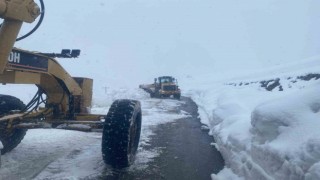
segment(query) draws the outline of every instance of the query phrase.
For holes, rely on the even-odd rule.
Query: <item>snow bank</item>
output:
[[[207,78],[202,77],[198,80],[189,77],[182,82],[182,89],[187,89],[185,95],[190,96],[199,106],[199,113],[202,119],[202,123],[207,124],[210,128],[210,133],[215,137],[216,143],[224,158],[227,166],[236,174],[247,179],[320,179],[320,133],[319,129],[320,125],[320,98],[318,90],[320,88],[320,84],[317,78],[300,78],[307,77],[307,73],[314,73],[315,68],[320,68],[319,58],[305,60],[306,62],[297,63],[286,66],[270,69],[264,72],[260,72],[258,76],[252,75],[246,75],[244,79],[238,78],[217,81]],[[261,81],[271,79],[279,78],[279,86],[270,91],[263,87]],[[212,179],[219,179],[220,174],[216,175],[212,175]],[[225,175],[225,179],[238,179],[238,177],[229,178]],[[211,77],[218,79],[213,73]],[[229,168],[220,173],[224,174]],[[298,67],[304,67],[304,70]],[[198,82],[203,81],[207,79],[206,82]]]
[[[213,174],[211,176],[212,179],[215,180],[232,180],[236,179],[240,180],[244,180],[245,179],[241,178],[232,172],[232,170],[228,168],[224,168],[224,169],[220,171],[217,175]]]
[[[253,138],[251,153],[254,160],[269,174],[274,174],[274,177],[278,179],[285,179],[289,177],[294,179],[298,178],[299,179],[304,178],[306,173],[310,176],[317,177],[313,170],[309,171],[313,165],[320,162],[320,140],[319,136],[320,118],[320,98],[317,91],[320,85],[310,87],[310,89],[301,91],[300,94],[292,94],[279,99],[259,105],[252,113],[252,117],[251,121]],[[271,156],[273,158],[265,158]],[[319,175],[316,179],[320,179]]]

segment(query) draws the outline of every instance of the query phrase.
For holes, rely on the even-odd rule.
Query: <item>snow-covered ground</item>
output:
[[[103,176],[111,172],[105,165],[102,160],[101,149],[101,133],[93,132],[89,133],[65,130],[51,129],[36,129],[34,130],[29,130],[21,144],[11,152],[2,156],[2,166],[0,169],[0,179],[8,179],[12,180],[19,179],[75,179],[92,178]],[[106,113],[113,100],[121,98],[131,98],[140,100],[142,103],[143,118],[141,138],[136,160],[134,165],[130,167],[130,171],[140,170],[146,167],[147,163],[159,154],[162,149],[150,149],[146,150],[144,147],[148,146],[150,139],[150,135],[153,134],[152,130],[156,125],[169,122],[188,116],[185,112],[178,110],[178,107],[181,102],[173,100],[150,99],[148,94],[139,89],[109,91],[106,95],[94,100],[94,106],[91,110],[95,113]]]
[[[261,72],[248,72],[235,78],[219,76],[214,73],[203,76],[195,77],[188,76],[181,81],[181,85],[185,91],[184,95],[189,96],[199,105],[199,109],[202,122],[209,126],[216,140],[216,145],[221,152],[226,162],[227,169],[216,175],[211,176],[214,179],[233,179],[237,176],[230,176],[230,169],[236,174],[247,179],[320,179],[320,98],[319,93],[320,81],[315,77],[307,81],[305,75],[319,72],[320,64],[320,57],[307,59],[297,63],[288,64],[267,69]],[[263,85],[266,81],[279,78],[279,86],[275,87],[272,91],[267,91]],[[267,87],[274,83],[270,81]]]

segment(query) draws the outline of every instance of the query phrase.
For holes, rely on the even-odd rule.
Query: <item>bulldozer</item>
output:
[[[14,47],[15,42],[22,38],[17,38],[21,28],[24,23],[34,23],[37,18],[41,18],[36,26],[38,29],[39,22],[43,20],[44,12],[44,5],[43,0],[39,0],[40,5],[32,0],[0,0],[0,17],[3,21],[0,28],[0,81],[3,85],[10,84],[32,84],[36,86],[38,91],[29,103],[25,104],[18,98],[10,95],[0,95],[0,139],[1,155],[7,153],[16,148],[23,139],[29,129],[42,128],[54,128],[63,125],[72,129],[80,125],[86,125],[86,131],[91,131],[95,129],[101,129],[102,135],[102,157],[105,163],[114,168],[124,168],[129,166],[133,163],[138,146],[140,137],[142,119],[141,106],[140,102],[136,100],[124,99],[120,99],[113,102],[107,114],[90,114],[90,109],[92,101],[93,87],[93,79],[81,77],[72,77],[59,63],[56,58],[77,58],[80,54],[80,50],[75,49],[73,50],[65,49],[60,53],[44,53],[25,50]],[[35,27],[30,34],[34,32]]]
[[[181,91],[178,85],[177,79],[171,76],[161,76],[159,77],[154,79],[154,83],[152,84],[145,84],[139,85],[139,87],[149,93],[151,98],[167,98],[173,96],[173,98],[180,100],[181,95]]]

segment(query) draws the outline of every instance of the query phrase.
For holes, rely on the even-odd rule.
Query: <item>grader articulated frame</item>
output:
[[[0,18],[4,19],[0,29],[0,83],[4,84],[34,84],[38,87],[38,91],[34,98],[26,106],[17,98],[6,95],[0,95],[0,140],[4,147],[1,152],[3,154],[10,151],[18,145],[26,133],[27,129],[48,127],[48,123],[52,127],[62,124],[86,124],[93,128],[103,128],[102,143],[102,153],[104,161],[113,167],[120,168],[129,166],[133,161],[139,142],[141,126],[141,109],[140,102],[133,100],[116,100],[111,106],[107,115],[93,115],[88,113],[91,106],[93,80],[89,78],[72,77],[53,57],[76,57],[80,54],[80,50],[64,50],[60,55],[44,53],[38,53],[24,50],[13,47],[23,22],[32,23],[39,15],[41,10],[37,4],[32,0],[0,0]],[[39,104],[45,104],[41,108]]]

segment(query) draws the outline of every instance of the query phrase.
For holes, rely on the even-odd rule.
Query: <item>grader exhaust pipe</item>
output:
[[[23,22],[32,23],[38,17],[40,13],[40,9],[38,5],[32,0],[0,0],[0,18],[5,19],[0,29],[0,74],[3,74],[9,57]]]

